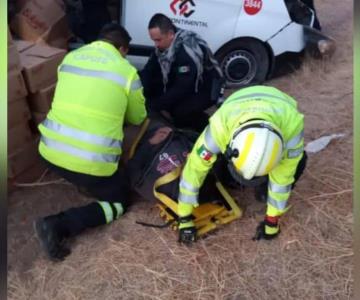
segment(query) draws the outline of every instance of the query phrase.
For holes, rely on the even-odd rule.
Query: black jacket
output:
[[[196,65],[191,58],[186,52],[183,46],[180,46],[175,55],[175,59],[172,64],[169,74],[165,93],[164,90],[163,79],[158,59],[155,53],[152,54],[144,68],[140,73],[140,77],[144,88],[144,94],[152,109],[159,110],[167,110],[174,106],[180,105],[184,100],[196,97],[196,101],[208,101],[210,104],[212,81],[216,73],[215,69],[208,70],[204,69],[202,76],[202,80],[199,81],[197,94],[195,88],[197,73]],[[206,59],[204,63],[209,63]]]

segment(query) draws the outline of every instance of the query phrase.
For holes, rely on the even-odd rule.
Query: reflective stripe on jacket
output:
[[[116,171],[122,150],[123,130],[124,121],[133,124],[139,124],[146,118],[146,112],[141,84],[136,69],[125,59],[121,55],[117,49],[109,43],[101,41],[97,41],[68,53],[58,69],[58,80],[52,105],[46,119],[39,126],[41,136],[39,151],[44,158],[53,164],[71,171],[98,176],[110,176]]]
[[[275,88],[263,86],[255,86],[242,89],[232,94],[214,114],[210,119],[207,127],[197,140],[189,157],[183,171],[180,183],[180,191],[179,200],[184,202],[196,204],[198,196],[199,189],[203,183],[207,174],[214,164],[217,158],[217,154],[224,153],[231,139],[234,132],[239,125],[251,119],[261,119],[271,122],[281,131],[285,144],[285,149],[281,162],[269,174],[268,199],[267,214],[270,216],[276,216],[280,215],[285,211],[288,198],[290,194],[291,185],[294,181],[294,177],[297,165],[302,157],[304,148],[303,135],[303,116],[297,109],[297,104],[295,100],[289,96]]]

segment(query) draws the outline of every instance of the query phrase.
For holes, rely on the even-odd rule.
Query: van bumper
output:
[[[320,31],[309,26],[303,26],[304,28],[304,36],[307,50],[310,50],[310,53],[315,55],[316,56],[330,56],[335,52],[336,48],[336,44],[335,40],[327,36]]]

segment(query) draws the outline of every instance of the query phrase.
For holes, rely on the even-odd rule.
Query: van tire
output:
[[[222,70],[226,79],[226,86],[229,88],[237,88],[251,85],[260,84],[265,80],[269,71],[269,67],[270,65],[268,52],[264,44],[257,40],[249,38],[245,38],[228,42],[230,43],[224,45],[215,55],[220,64]],[[238,69],[242,67],[242,70]]]

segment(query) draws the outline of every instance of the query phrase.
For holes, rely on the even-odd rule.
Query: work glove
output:
[[[263,239],[270,240],[276,237],[280,232],[280,227],[278,223],[279,219],[279,217],[272,217],[266,216],[264,220],[260,222],[256,229],[256,232],[254,238],[253,236],[253,240],[258,240]]]
[[[179,243],[183,243],[188,245],[196,241],[197,231],[194,224],[192,220],[193,219],[192,214],[193,209],[193,205],[179,201],[178,206],[178,211],[179,219],[178,217],[179,227]]]

